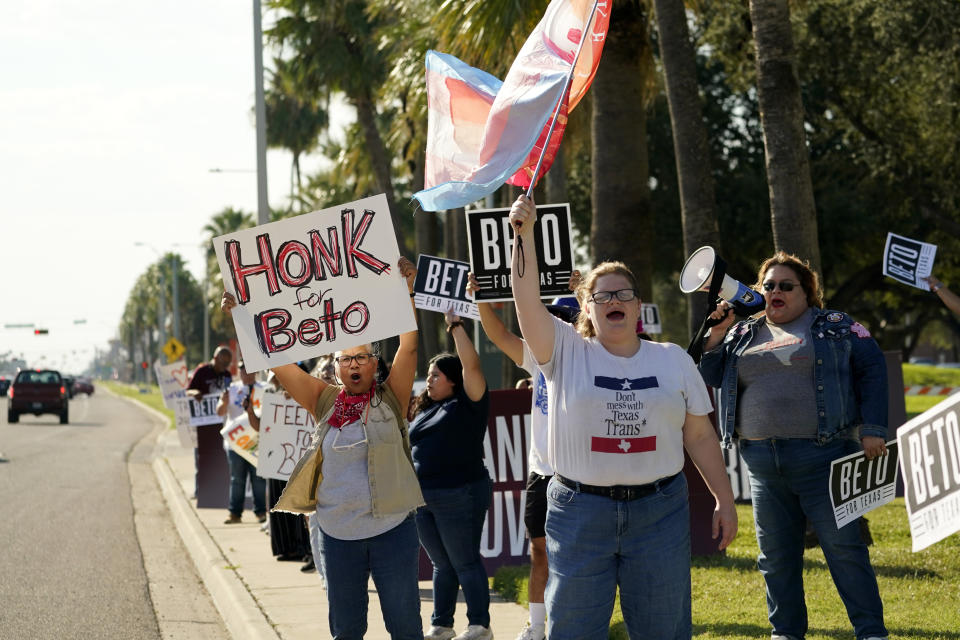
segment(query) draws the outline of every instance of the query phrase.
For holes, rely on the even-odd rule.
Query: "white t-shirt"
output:
[[[548,422],[547,418],[548,410],[548,396],[546,380],[525,340],[523,340],[523,362],[521,367],[531,375],[533,383],[533,390],[531,410],[531,430],[528,459],[529,471],[544,476],[551,476],[554,472],[547,458],[548,444],[547,440]]]
[[[548,405],[548,454],[556,473],[583,483],[602,486],[646,484],[678,473],[684,465],[682,429],[687,413],[706,416],[712,409],[710,398],[700,375],[690,356],[676,344],[644,341],[634,356],[622,357],[611,354],[595,338],[585,339],[569,324],[554,318],[555,341],[551,360],[540,367],[550,385]]]

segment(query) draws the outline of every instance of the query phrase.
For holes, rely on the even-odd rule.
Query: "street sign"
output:
[[[171,337],[165,344],[162,349],[164,353],[168,358],[168,362],[172,362],[180,358],[185,352],[185,346],[175,337]]]

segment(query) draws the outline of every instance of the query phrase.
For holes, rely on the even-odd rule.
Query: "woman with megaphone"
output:
[[[711,529],[720,549],[726,548],[736,534],[737,521],[731,489],[716,436],[708,417],[712,402],[691,358],[678,345],[640,341],[636,332],[641,306],[634,274],[621,262],[600,263],[582,280],[576,291],[581,311],[575,327],[553,317],[541,301],[534,233],[536,210],[532,199],[522,195],[514,204],[509,217],[517,236],[512,259],[512,286],[521,331],[548,383],[548,455],[556,473],[548,484],[546,530],[549,577],[545,595],[549,640],[607,639],[617,588],[624,620],[631,638],[690,639],[691,631],[690,526],[686,479],[681,471],[686,448],[717,502]]]
[[[765,311],[735,325],[728,301],[721,301],[710,317],[718,321],[707,338],[699,368],[707,384],[719,389],[716,415],[725,446],[738,437],[740,453],[748,468],[759,551],[758,565],[766,584],[768,615],[774,639],[802,640],[808,629],[803,587],[803,555],[806,520],[814,527],[832,576],[859,640],[874,640],[887,638],[880,595],[866,545],[857,526],[837,527],[828,488],[831,461],[863,449],[868,460],[886,454],[887,412],[887,382],[884,355],[867,330],[843,312],[824,310],[818,276],[805,261],[781,251],[759,265],[756,288],[762,290],[766,303]]]

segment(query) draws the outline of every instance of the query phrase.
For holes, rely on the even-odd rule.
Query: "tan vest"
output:
[[[413,466],[410,448],[407,421],[402,417],[399,401],[387,385],[383,385],[380,404],[370,407],[367,425],[367,439],[369,488],[372,502],[372,512],[375,517],[407,512],[425,504]],[[332,414],[336,397],[342,388],[330,384],[319,396],[314,412],[317,424],[312,444],[296,465],[273,511],[310,514],[316,510],[317,490],[322,479],[322,442],[330,428],[327,421]]]

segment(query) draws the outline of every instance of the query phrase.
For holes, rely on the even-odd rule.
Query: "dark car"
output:
[[[86,393],[89,397],[94,391],[94,385],[88,378],[80,377],[74,382],[73,389],[74,395],[81,393]]]
[[[6,395],[12,382],[11,378],[5,375],[0,375],[0,396]]]
[[[56,370],[23,370],[18,373],[9,390],[8,413],[8,423],[18,423],[20,415],[30,413],[38,416],[44,414],[51,413],[59,416],[61,424],[68,424],[68,395],[62,376]]]

